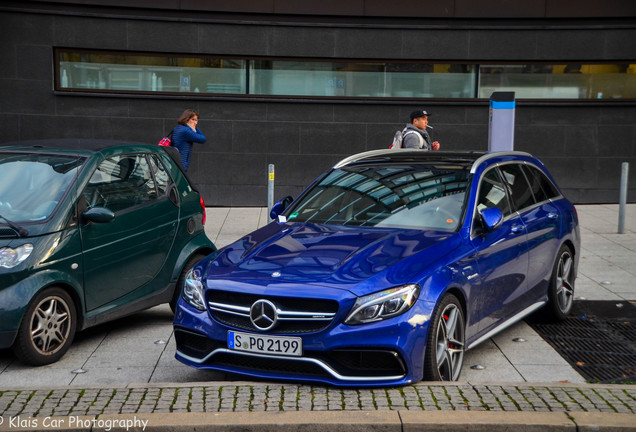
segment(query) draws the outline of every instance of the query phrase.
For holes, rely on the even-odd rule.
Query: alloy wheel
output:
[[[462,367],[464,351],[464,328],[463,315],[459,307],[452,303],[447,305],[441,314],[437,324],[436,341],[436,356],[438,372],[442,380],[449,381],[456,381],[459,377]]]
[[[557,269],[555,284],[556,282],[556,298],[559,309],[564,313],[569,312],[572,305],[574,289],[572,281],[572,276],[573,260],[571,254],[567,251],[561,254]]]
[[[49,355],[54,353],[64,346],[69,336],[71,328],[70,321],[70,307],[61,297],[55,296],[51,296],[45,298],[37,305],[31,318],[31,339],[33,346],[40,354]]]

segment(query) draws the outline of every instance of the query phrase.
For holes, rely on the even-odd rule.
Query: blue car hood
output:
[[[208,265],[207,278],[234,280],[255,280],[260,284],[317,285],[348,290],[358,295],[390,286],[411,282],[432,263],[458,246],[460,241],[458,233],[409,229],[357,227],[295,223],[281,224],[274,222],[248,235],[228,246]]]

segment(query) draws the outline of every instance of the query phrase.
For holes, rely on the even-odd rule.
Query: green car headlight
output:
[[[358,298],[353,307],[351,312],[344,321],[345,324],[351,325],[355,325],[373,322],[397,316],[407,311],[413,306],[419,295],[420,289],[419,285],[414,284],[410,284],[399,287],[393,288]]]
[[[6,247],[0,248],[0,267],[8,268],[12,268],[16,266],[22,262],[27,259],[33,250],[33,244],[25,244],[14,248]]]
[[[198,310],[203,311],[205,310],[204,289],[201,277],[201,273],[199,269],[191,269],[186,275],[182,295],[186,302]]]

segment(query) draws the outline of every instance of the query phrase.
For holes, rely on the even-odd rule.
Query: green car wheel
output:
[[[27,310],[20,326],[13,348],[15,355],[25,363],[38,366],[53,363],[63,356],[70,346],[74,338],[76,327],[76,313],[75,304],[67,292],[59,288],[47,288],[34,297]]]

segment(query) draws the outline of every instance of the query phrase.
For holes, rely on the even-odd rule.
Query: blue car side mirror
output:
[[[503,220],[503,214],[501,210],[497,207],[493,207],[479,211],[486,231],[491,232],[497,229],[501,224]]]
[[[270,218],[273,219],[277,219],[279,215],[281,215],[289,206],[293,200],[294,199],[290,196],[286,196],[286,197],[280,200],[273,205],[271,210],[270,213]]]

